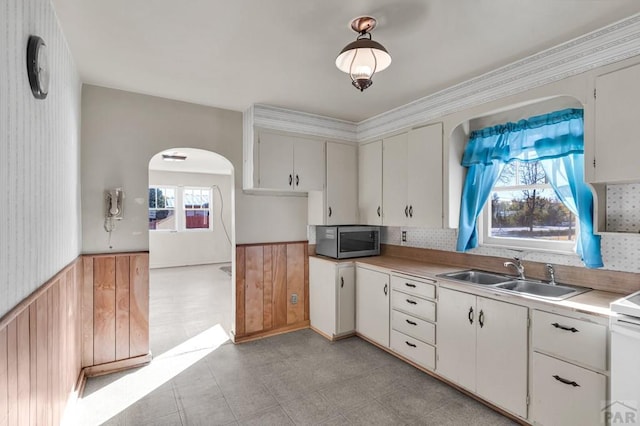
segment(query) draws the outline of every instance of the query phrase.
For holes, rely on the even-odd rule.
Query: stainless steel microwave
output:
[[[316,226],[316,254],[317,254],[339,259],[380,255],[380,228],[375,226],[366,226],[350,225],[348,226]]]

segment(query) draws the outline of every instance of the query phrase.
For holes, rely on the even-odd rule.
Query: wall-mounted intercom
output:
[[[121,188],[113,188],[105,191],[106,211],[105,218],[119,220],[123,219],[123,204],[124,194]]]

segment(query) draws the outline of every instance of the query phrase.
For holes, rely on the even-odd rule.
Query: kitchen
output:
[[[630,294],[637,289],[637,243],[633,208],[621,206],[614,194],[626,199],[637,197],[633,162],[635,147],[618,137],[608,141],[605,149],[597,137],[598,101],[607,102],[607,89],[594,96],[595,85],[604,84],[622,105],[616,113],[632,115],[637,65],[637,18],[627,10],[611,22],[627,17],[616,25],[592,27],[590,35],[577,38],[582,32],[539,49],[487,74],[479,72],[416,101],[416,96],[374,113],[364,104],[361,112],[351,104],[347,121],[330,118],[331,110],[316,109],[319,115],[305,113],[299,103],[285,108],[256,104],[246,109],[222,109],[142,95],[128,88],[86,79],[82,88],[70,55],[58,59],[66,68],[68,81],[56,80],[56,90],[68,86],[70,93],[58,110],[70,112],[62,118],[81,158],[67,167],[78,174],[64,177],[68,187],[77,188],[78,194],[63,192],[62,205],[76,213],[76,223],[56,209],[62,228],[76,238],[37,278],[31,276],[31,285],[6,297],[5,313],[80,254],[108,254],[103,226],[102,190],[121,184],[129,195],[125,198],[126,217],[113,237],[114,252],[145,252],[149,240],[140,219],[148,216],[144,205],[135,200],[147,192],[146,177],[149,158],[160,151],[176,146],[176,139],[188,140],[191,147],[214,151],[229,159],[236,169],[236,209],[234,243],[241,250],[266,253],[295,270],[291,290],[272,313],[278,313],[284,306],[284,317],[273,317],[270,326],[265,326],[265,287],[250,289],[263,298],[257,315],[253,309],[236,320],[236,341],[275,330],[276,321],[291,329],[309,326],[307,303],[311,304],[304,282],[312,267],[316,225],[358,223],[382,226],[383,253],[454,267],[446,270],[401,269],[396,266],[373,265],[370,270],[438,280],[433,297],[414,297],[436,302],[444,290],[468,289],[479,305],[486,292],[459,286],[435,275],[471,268],[505,275],[511,272],[502,265],[520,252],[510,248],[480,247],[468,254],[455,253],[461,194],[466,173],[460,162],[470,131],[578,106],[584,109],[584,159],[598,158],[597,167],[585,167],[585,180],[594,186],[594,229],[601,234],[604,270],[586,270],[577,255],[524,251],[525,277],[548,281],[546,263],[553,264],[558,283],[588,287],[609,293]],[[316,184],[299,191],[267,186],[269,167],[261,163],[263,146],[300,146],[306,142],[317,147],[310,163]],[[427,147],[416,145],[429,161],[441,159],[426,166],[401,149],[395,152],[396,167],[385,171],[385,142],[413,147],[411,140],[431,139],[434,133],[441,140]],[[335,73],[336,85],[359,96],[391,89],[385,77],[399,62],[395,57],[390,69],[375,76],[375,85],[358,94],[344,74]],[[562,311],[546,303],[497,292],[500,298],[522,301],[529,312],[541,312],[573,318],[574,306]],[[608,361],[587,361],[567,355],[561,361],[584,369],[600,378],[609,375]],[[305,186],[308,168],[297,169],[294,150],[290,166],[280,159],[275,164],[285,169],[284,185],[298,181]],[[76,30],[66,27],[73,12],[63,1],[54,3],[69,41]],[[589,312],[587,323],[607,328],[602,312]],[[28,104],[26,118],[37,121],[28,114],[43,114],[47,104]],[[435,322],[436,349],[440,351],[441,318],[437,307]],[[606,86],[608,74],[625,83],[621,102],[620,88]],[[526,343],[527,354],[537,352],[542,357],[554,352],[537,346]],[[23,65],[11,67],[11,81],[21,81]],[[373,33],[375,39],[386,44],[382,25]],[[394,172],[404,171],[402,178],[393,182],[383,177]],[[419,190],[431,191],[426,202],[424,196],[409,202]],[[11,105],[26,102],[12,91]],[[245,278],[240,262],[236,262],[236,277]],[[22,51],[15,48],[15,58],[22,58]],[[294,292],[298,303],[289,303]],[[537,418],[519,415],[528,422]],[[18,269],[29,270],[25,261]],[[355,106],[363,102],[354,96]],[[244,333],[238,325],[244,319]]]

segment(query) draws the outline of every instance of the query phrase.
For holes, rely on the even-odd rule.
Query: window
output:
[[[176,217],[175,213],[176,189],[172,187],[149,187],[149,230],[176,230]]]
[[[483,244],[551,250],[572,251],[577,237],[576,217],[561,201],[549,182],[544,170],[539,161],[526,162],[518,160],[513,160],[505,165],[497,181],[492,188],[491,195],[483,211]]]
[[[183,192],[183,200],[185,223],[185,229],[210,229],[210,208],[211,190],[208,188],[185,188]]]
[[[149,191],[149,229],[160,231],[212,230],[211,215],[211,189],[200,187],[185,188],[181,187],[159,186],[150,186]]]

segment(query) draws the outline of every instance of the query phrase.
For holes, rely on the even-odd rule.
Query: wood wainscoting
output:
[[[237,343],[284,332],[309,327],[309,304],[308,295],[309,291],[308,268],[308,242],[294,242],[239,245],[236,248],[236,322],[234,340]],[[293,303],[294,295],[297,300]]]
[[[58,425],[62,420],[68,401],[74,400],[80,384],[82,335],[81,324],[81,306],[82,278],[79,257],[19,304],[0,320],[0,426],[27,425]]]
[[[84,255],[82,259],[83,271],[82,324],[82,364],[88,376],[105,373],[140,364],[150,361],[149,346],[149,257],[148,252]]]

